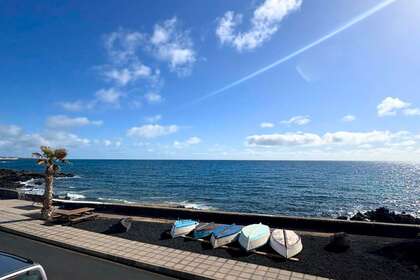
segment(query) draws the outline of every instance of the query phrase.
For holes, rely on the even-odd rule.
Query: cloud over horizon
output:
[[[175,133],[180,129],[177,125],[172,125],[164,126],[157,124],[148,124],[146,125],[139,126],[135,127],[132,127],[127,130],[127,136],[138,138],[144,138],[149,139],[167,135]]]

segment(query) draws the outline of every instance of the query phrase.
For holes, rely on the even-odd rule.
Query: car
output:
[[[34,263],[32,260],[4,252],[0,252],[0,280],[47,280],[47,276],[43,268],[40,264]]]

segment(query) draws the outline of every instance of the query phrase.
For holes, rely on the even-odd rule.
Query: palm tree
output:
[[[45,188],[43,200],[43,206],[41,212],[42,218],[46,220],[51,220],[53,210],[52,206],[53,186],[54,175],[55,176],[59,170],[59,163],[67,163],[67,158],[66,160],[67,153],[66,149],[53,149],[49,147],[45,146],[40,147],[42,153],[33,153],[33,156],[37,158],[37,164],[45,166]]]

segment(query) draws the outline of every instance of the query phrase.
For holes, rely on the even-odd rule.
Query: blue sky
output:
[[[0,12],[0,106],[0,155],[28,156],[41,145],[69,148],[71,158],[218,159],[323,159],[348,160],[417,160],[420,155],[420,53],[420,30],[418,26],[420,2],[407,0],[385,1],[369,0],[347,1],[267,0],[263,1],[74,1],[70,2],[2,1]],[[259,70],[276,62],[282,62],[264,71]]]

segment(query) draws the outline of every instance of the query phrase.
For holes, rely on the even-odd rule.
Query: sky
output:
[[[420,157],[420,27],[420,1],[396,0],[311,1],[307,0],[157,1],[12,1],[2,0],[0,7],[0,155],[28,157],[42,145],[68,148],[70,158],[143,159],[239,159],[262,160],[382,160],[417,161]]]

